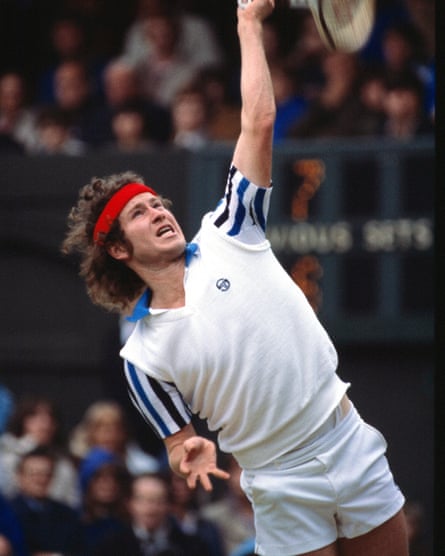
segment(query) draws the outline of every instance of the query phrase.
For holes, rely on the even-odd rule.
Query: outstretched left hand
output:
[[[190,488],[195,488],[198,481],[202,484],[203,488],[207,491],[212,491],[212,484],[209,477],[209,474],[221,479],[229,479],[230,474],[217,467],[216,456],[216,448],[213,442],[201,436],[193,436],[184,441],[183,446],[183,456],[179,465],[179,471],[186,478],[187,484]]]

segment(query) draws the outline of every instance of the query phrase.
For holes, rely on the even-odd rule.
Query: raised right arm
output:
[[[268,65],[265,54],[262,35],[263,29],[262,22],[272,12],[274,5],[274,0],[253,0],[243,8],[238,8],[238,32],[241,55],[241,97],[242,101],[241,118],[241,132],[236,145],[233,158],[233,163],[248,180],[259,186],[267,187],[271,184],[273,130],[276,110],[272,84]]]

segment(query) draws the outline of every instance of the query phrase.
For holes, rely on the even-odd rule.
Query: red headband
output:
[[[94,228],[93,236],[93,240],[96,244],[103,245],[105,236],[108,234],[114,222],[128,202],[137,195],[148,192],[156,196],[158,195],[153,189],[145,185],[137,183],[131,183],[124,186],[113,195],[106,204],[98,218]]]

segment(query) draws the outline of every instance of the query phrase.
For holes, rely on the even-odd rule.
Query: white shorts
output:
[[[388,520],[403,507],[404,497],[394,482],[385,454],[387,444],[380,432],[363,421],[353,406],[342,419],[336,412],[322,428],[323,432],[308,444],[292,453],[288,453],[262,468],[242,471],[241,486],[254,507],[256,538],[255,550],[257,554],[271,556],[291,556],[319,549],[334,542],[339,537],[352,538],[366,533]]]

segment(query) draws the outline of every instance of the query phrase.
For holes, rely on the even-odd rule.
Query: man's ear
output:
[[[120,242],[116,242],[106,248],[107,251],[109,255],[117,260],[126,261],[129,257],[129,253],[127,248]]]

